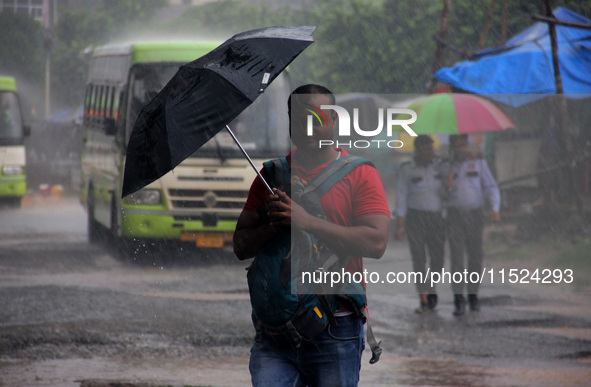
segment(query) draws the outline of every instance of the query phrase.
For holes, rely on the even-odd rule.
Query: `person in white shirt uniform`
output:
[[[464,270],[469,274],[476,271],[481,276],[483,265],[483,237],[484,215],[485,200],[490,207],[492,220],[497,223],[500,219],[499,213],[500,203],[500,192],[485,160],[473,156],[469,149],[467,135],[451,135],[449,140],[452,157],[448,163],[442,164],[442,175],[446,176],[444,205],[446,209],[446,226],[450,249],[451,269],[452,274],[460,272],[465,279]],[[479,281],[452,281],[455,308],[453,314],[459,317],[465,313],[466,299],[463,294],[466,290],[468,297],[468,303],[471,311],[476,311],[480,309],[478,297]],[[466,263],[464,263],[464,253],[466,253]]]
[[[414,140],[415,154],[412,160],[401,165],[396,187],[396,208],[394,214],[396,218],[396,230],[394,236],[399,240],[406,231],[413,264],[413,270],[427,277],[428,272],[440,272],[443,267],[445,234],[444,233],[444,221],[442,217],[442,177],[439,166],[440,160],[434,157],[433,141],[429,136],[421,135]],[[430,285],[431,280],[417,281],[416,285],[420,300],[420,304],[415,312],[420,313],[434,310],[438,302],[438,298],[435,287]],[[429,254],[429,261],[427,257],[427,250]]]

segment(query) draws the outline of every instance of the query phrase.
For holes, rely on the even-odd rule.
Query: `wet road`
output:
[[[0,386],[79,386],[82,379],[119,380],[192,385],[249,386],[248,353],[253,334],[244,268],[246,263],[238,262],[229,254],[204,255],[193,249],[157,245],[155,253],[147,254],[140,263],[122,261],[109,246],[93,246],[86,243],[86,216],[75,199],[49,200],[40,199],[21,209],[1,209],[0,214]],[[482,290],[482,311],[459,318],[452,317],[451,295],[447,286],[441,288],[439,312],[423,315],[413,313],[417,302],[412,284],[375,283],[369,285],[370,312],[374,331],[385,349],[379,364],[369,366],[366,350],[360,386],[554,386],[587,385],[591,377],[591,296],[569,292],[549,292],[533,287],[516,289],[496,284],[484,284]],[[406,243],[392,242],[383,260],[366,260],[366,269],[377,272],[411,270]]]

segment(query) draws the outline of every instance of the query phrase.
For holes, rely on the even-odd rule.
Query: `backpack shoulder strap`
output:
[[[275,188],[284,191],[288,191],[291,174],[291,170],[289,166],[285,157],[282,158],[270,160],[263,163],[263,167],[269,179],[270,184]]]
[[[372,162],[366,159],[353,155],[349,155],[340,158],[334,161],[311,181],[305,189],[303,195],[314,192],[321,198],[331,187],[360,165],[366,164],[374,166]]]

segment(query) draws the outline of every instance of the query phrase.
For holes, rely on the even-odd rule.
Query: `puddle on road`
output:
[[[136,382],[168,384],[182,384],[194,386],[200,385],[237,387],[250,386],[250,376],[248,370],[248,357],[238,358],[206,359],[195,360],[189,359],[178,360],[174,359],[143,359],[139,360],[115,359],[111,360],[103,359],[82,359],[54,360],[38,362],[0,362],[3,377],[0,381],[0,385],[13,386],[73,386],[80,387],[80,381],[89,379],[110,380],[116,379]]]
[[[587,294],[566,294],[555,297],[554,302],[547,301],[545,304],[535,305],[509,306],[506,309],[530,312],[540,312],[589,319],[591,319],[591,297]]]
[[[360,386],[459,386],[470,387],[491,386],[487,381],[489,377],[489,370],[481,367],[461,365],[452,360],[438,359],[410,358],[384,355],[376,365],[368,365],[366,359],[362,366]]]
[[[403,370],[407,377],[400,378],[403,383],[412,386],[464,386],[468,387],[485,385],[484,380],[487,375],[483,370],[477,367],[470,367],[461,365],[452,360],[422,359],[414,359],[412,360],[407,360],[403,362]]]
[[[495,369],[494,382],[491,386],[508,387],[524,387],[535,386],[539,387],[572,386],[588,386],[591,379],[591,370],[587,367],[565,367],[557,368],[553,367],[535,368],[517,368],[503,368]]]
[[[571,386],[587,386],[591,376],[591,369],[583,361],[576,362],[571,365],[551,366],[540,365],[532,367],[521,367],[485,366],[461,364],[451,359],[437,359],[409,358],[383,354],[378,363],[374,365],[367,364],[369,358],[365,356],[367,351],[365,351],[362,366],[360,387],[423,386],[501,387],[525,387],[536,386],[540,387]]]
[[[521,330],[538,333],[545,334],[549,334],[566,338],[574,340],[584,340],[591,341],[591,328],[576,328],[565,326],[564,327],[550,328],[537,327],[525,328],[520,328]]]
[[[237,387],[250,386],[250,377],[248,369],[248,355],[237,357],[221,357],[210,359],[108,359],[101,358],[85,359],[50,360],[38,362],[24,361],[0,361],[0,385],[12,386],[23,385],[34,387],[49,386],[66,386],[79,387],[81,380],[95,379],[102,380],[122,380],[138,382],[151,383]],[[429,359],[401,357],[385,353],[377,364],[368,365],[369,351],[365,351],[363,357],[360,387],[395,386],[461,386],[468,387],[585,386],[591,378],[591,370],[582,363],[558,367],[537,366],[528,368],[520,367],[489,367],[461,364],[449,359]]]

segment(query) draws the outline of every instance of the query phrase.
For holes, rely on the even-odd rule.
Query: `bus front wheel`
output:
[[[122,227],[121,222],[122,216],[121,207],[113,195],[111,202],[110,209],[110,217],[109,240],[118,257],[124,261],[135,262],[137,261],[137,254],[141,243],[132,238],[119,235],[119,229]]]
[[[91,186],[88,191],[87,204],[87,227],[88,241],[92,244],[96,244],[101,243],[104,239],[104,232],[102,227],[96,220],[94,216],[95,202],[94,196],[93,187]]]

